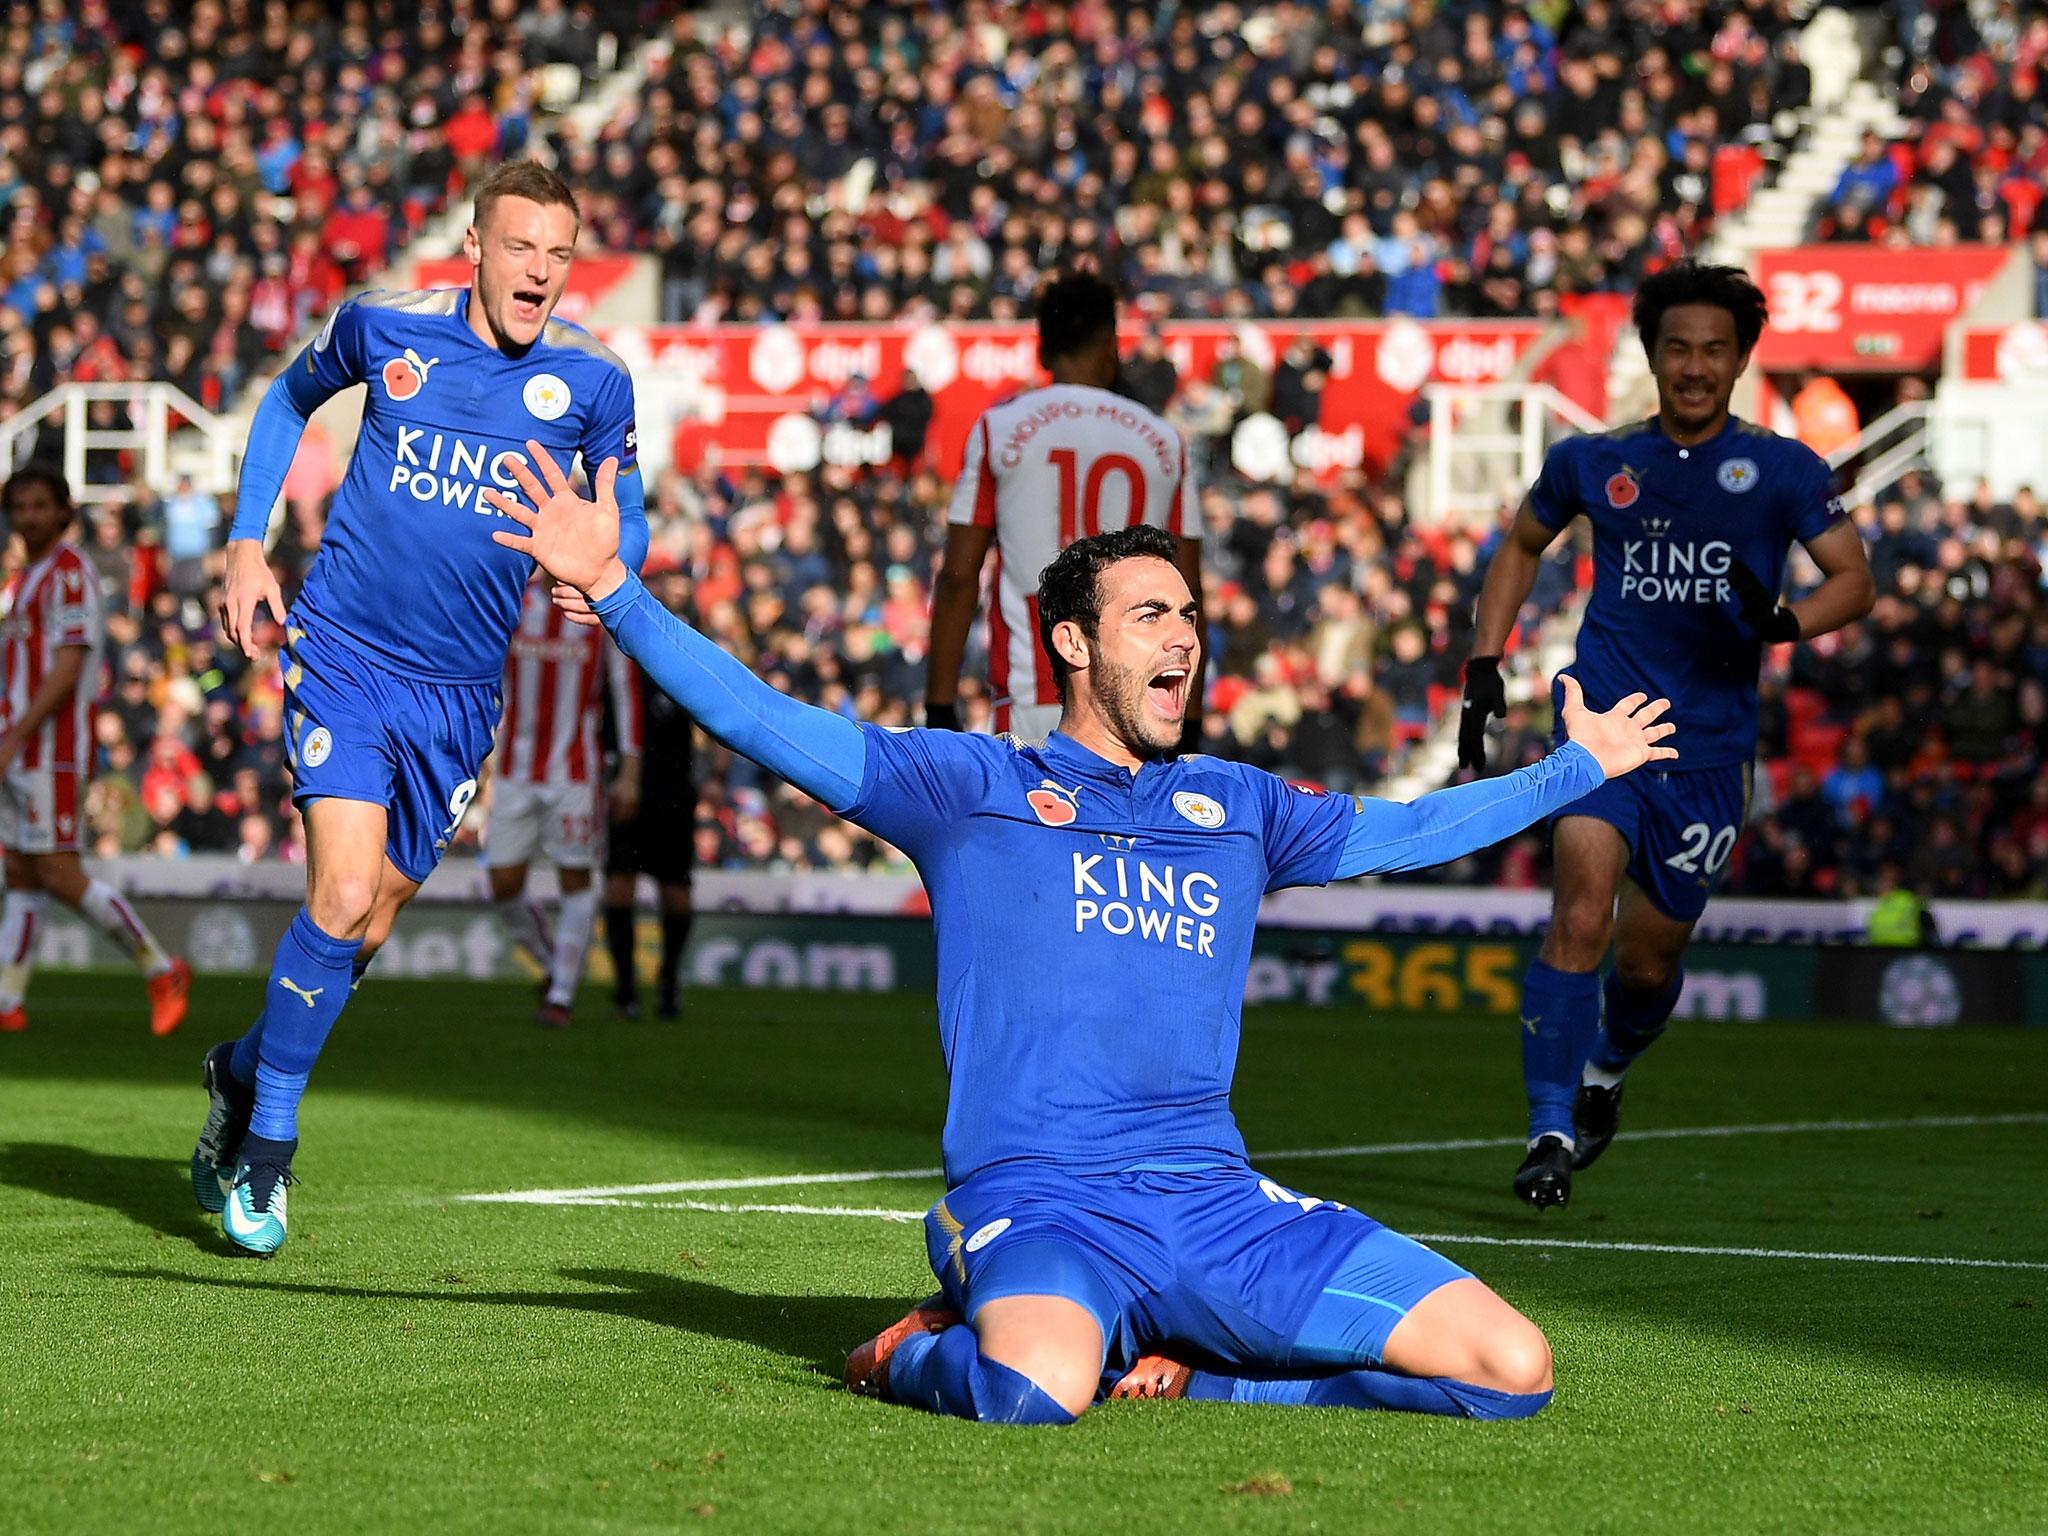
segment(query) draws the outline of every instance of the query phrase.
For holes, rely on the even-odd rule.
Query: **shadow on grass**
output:
[[[206,1219],[196,1208],[188,1182],[166,1158],[112,1155],[73,1145],[25,1142],[0,1145],[0,1183],[56,1198],[100,1207],[165,1236],[189,1240],[204,1251],[226,1246],[224,1240],[212,1245],[204,1242],[198,1222]]]
[[[455,1285],[417,1290],[281,1281],[255,1277],[192,1274],[164,1268],[106,1268],[96,1271],[109,1278],[292,1296],[327,1297],[350,1300],[561,1310],[628,1319],[755,1346],[805,1363],[814,1373],[837,1384],[849,1351],[903,1315],[904,1298],[753,1294],[667,1274],[617,1269],[563,1269],[558,1277],[586,1290],[478,1291]]]

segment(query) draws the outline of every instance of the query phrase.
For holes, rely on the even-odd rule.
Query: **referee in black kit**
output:
[[[674,1019],[680,1016],[680,968],[692,921],[691,885],[697,794],[693,771],[693,720],[659,688],[650,685],[638,665],[630,662],[634,692],[642,712],[641,794],[631,817],[611,820],[605,871],[605,930],[614,969],[614,1009],[625,1020],[640,1017],[639,982],[635,961],[635,903],[637,876],[650,876],[659,887],[662,940],[656,1011],[659,1018]],[[672,560],[655,553],[643,573],[651,592],[671,611],[680,612],[688,602],[689,581]],[[608,752],[618,739],[607,689],[605,729]]]

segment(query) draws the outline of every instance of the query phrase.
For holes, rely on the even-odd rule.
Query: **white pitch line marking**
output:
[[[638,1184],[471,1194],[455,1197],[466,1202],[557,1205],[602,1203],[617,1197],[850,1184],[944,1178],[941,1167],[695,1179]],[[1884,1131],[2048,1124],[2048,1113],[2014,1113],[2010,1114],[1764,1123],[1760,1124],[1661,1128],[1621,1132],[1618,1142],[1723,1138],[1746,1135]],[[1355,1145],[1273,1151],[1255,1156],[1252,1163],[1460,1151],[1525,1146],[1524,1137],[1488,1137]]]
[[[1474,1245],[1776,1260],[1813,1261],[2031,1271],[2048,1271],[2048,1262],[1941,1256],[1904,1255],[1539,1237],[1515,1237],[1446,1233],[1415,1233],[1415,1241],[1444,1245]],[[920,1210],[779,1203],[736,1203],[690,1200],[665,1200],[612,1197],[587,1197],[558,1202],[565,1205],[677,1210],[725,1214],[770,1214],[844,1218],[866,1218],[905,1222],[921,1220],[926,1213]]]
[[[1576,1239],[1562,1239],[1438,1233],[1407,1234],[1419,1242],[1514,1247],[1528,1247],[1677,1255],[1958,1267],[2006,1270],[2048,1271],[2048,1262],[1957,1257],[1860,1253]]]
[[[827,1206],[784,1203],[735,1203],[693,1200],[666,1200],[611,1197],[586,1197],[552,1203],[566,1206],[682,1210],[724,1214],[777,1214],[834,1217],[875,1218],[896,1221],[921,1221],[927,1213],[922,1209],[903,1210],[873,1207]]]
[[[564,1189],[548,1189],[465,1195],[457,1197],[465,1201],[546,1204],[594,1203],[606,1197],[878,1182],[944,1177],[942,1167],[920,1168],[697,1179],[643,1184]]]
[[[2048,1124],[2048,1113],[2018,1113],[1980,1116],[1935,1116],[1895,1119],[1838,1120],[1693,1127],[1654,1128],[1617,1133],[1616,1141],[1678,1140],[1739,1137],[1744,1135],[1882,1131]],[[1298,1149],[1263,1153],[1252,1161],[1337,1159],[1347,1157],[1527,1146],[1527,1138],[1516,1136]]]

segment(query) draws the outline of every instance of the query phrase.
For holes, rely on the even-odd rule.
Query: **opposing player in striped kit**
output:
[[[948,514],[948,540],[934,589],[926,701],[927,724],[958,729],[957,686],[988,552],[993,544],[997,557],[989,617],[988,684],[995,703],[994,730],[1034,742],[1045,740],[1061,714],[1058,685],[1038,638],[1038,577],[1059,551],[1081,538],[1140,524],[1162,527],[1176,539],[1174,564],[1200,603],[1200,518],[1186,447],[1176,430],[1143,405],[1114,392],[1119,370],[1115,291],[1099,277],[1084,273],[1058,278],[1038,296],[1039,358],[1053,382],[992,406],[973,426]],[[1198,675],[1189,717],[1200,715]]]
[[[573,624],[551,598],[550,585],[538,575],[529,584],[507,659],[503,689],[505,713],[492,763],[492,790],[484,847],[492,897],[508,936],[531,953],[547,973],[546,988],[535,1021],[546,1029],[567,1027],[592,940],[600,891],[592,876],[602,853],[607,798],[628,819],[639,802],[641,757],[639,696],[629,664],[599,629]],[[539,903],[525,896],[529,866],[537,850],[555,865],[561,895],[552,929]],[[617,770],[607,788],[598,737],[601,673],[610,697],[618,737]]]
[[[68,483],[55,469],[33,464],[12,476],[0,493],[11,527],[22,540],[25,566],[8,584],[4,599],[4,699],[0,707],[0,842],[5,851],[6,897],[0,912],[0,1032],[27,1028],[24,999],[34,961],[37,933],[50,895],[78,911],[115,945],[138,962],[148,979],[152,1033],[162,1036],[176,1029],[187,1011],[190,974],[184,960],[170,957],[115,888],[86,874],[80,859],[84,794],[91,758],[90,708],[98,688],[103,632],[97,573],[67,533],[75,513]]]

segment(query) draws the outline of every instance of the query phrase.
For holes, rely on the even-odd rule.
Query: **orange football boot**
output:
[[[916,1305],[901,1319],[854,1350],[846,1362],[844,1382],[848,1390],[858,1395],[881,1398],[887,1396],[888,1363],[897,1348],[907,1339],[919,1333],[936,1333],[962,1322],[960,1315],[938,1294]]]
[[[1179,1399],[1185,1395],[1192,1372],[1192,1367],[1163,1356],[1153,1355],[1143,1357],[1107,1392],[1107,1398],[1113,1400],[1146,1399]]]
[[[161,1038],[175,1031],[184,1020],[188,1010],[192,973],[188,963],[182,958],[174,958],[170,969],[148,979],[146,984],[151,1007],[151,1033]]]

